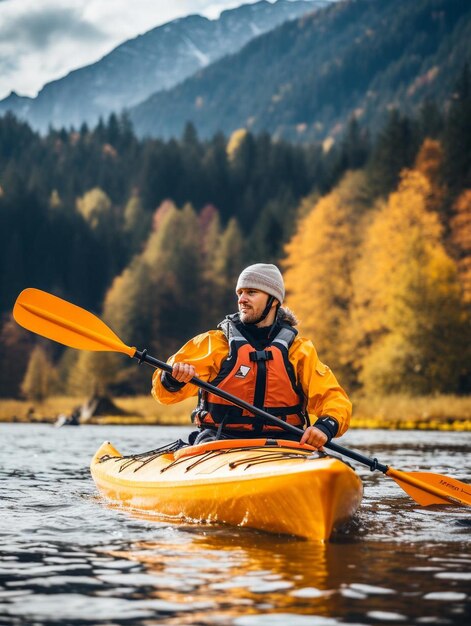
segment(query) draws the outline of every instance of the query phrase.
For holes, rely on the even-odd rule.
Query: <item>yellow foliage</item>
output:
[[[443,158],[443,150],[439,141],[426,138],[423,143],[416,158],[415,167],[413,168],[427,178],[430,183],[432,183],[438,179],[441,171]]]
[[[226,150],[229,160],[233,160],[234,157],[247,134],[247,130],[244,128],[233,131],[227,144]]]
[[[153,272],[158,272],[160,267],[170,268],[180,263],[183,249],[188,255],[188,248],[192,248],[193,242],[198,241],[199,227],[195,211],[190,205],[186,205],[181,211],[175,205],[169,202],[165,204],[165,210],[162,214],[157,228],[150,236],[141,257],[149,266]]]
[[[351,322],[348,331],[356,367],[360,372],[360,379],[369,393],[377,390],[388,393],[397,390],[419,393],[442,390],[452,391],[459,379],[462,356],[459,346],[466,335],[466,320],[462,308],[460,287],[457,281],[456,266],[441,244],[442,230],[437,214],[427,209],[431,186],[427,178],[418,171],[410,170],[404,172],[398,189],[377,212],[371,225],[366,232],[361,255],[353,274],[353,301]]]
[[[445,194],[445,190],[441,183],[441,175],[443,159],[443,150],[439,141],[433,140],[428,138],[424,140],[417,156],[414,169],[426,178],[430,186],[427,198],[427,206],[429,210],[439,211],[444,200]]]
[[[56,379],[56,373],[46,353],[42,347],[38,345],[33,350],[30,357],[25,375],[21,386],[21,390],[24,396],[30,400],[41,401],[48,397],[51,392],[52,386]]]
[[[61,207],[62,206],[62,202],[59,194],[57,190],[58,189],[53,189],[50,195],[49,202],[49,206],[53,209],[57,209]]]
[[[122,355],[105,352],[97,352],[81,351],[74,368],[69,373],[68,387],[67,391],[72,395],[80,396],[84,395],[88,397],[92,395],[106,395],[108,392],[108,387],[114,380],[122,359]]]
[[[302,216],[295,235],[286,247],[287,257],[284,263],[287,294],[287,305],[294,310],[300,319],[302,331],[313,340],[322,358],[337,369],[347,363],[349,357],[345,354],[343,338],[349,319],[348,307],[352,297],[351,271],[360,248],[365,212],[370,202],[363,173],[356,172],[347,174],[339,186],[333,191],[313,204],[311,211]],[[306,202],[300,206],[306,213]]]
[[[112,205],[110,200],[106,193],[97,187],[85,193],[82,197],[77,199],[76,203],[77,209],[92,228],[95,228],[101,224],[106,217],[110,215]]]
[[[378,334],[387,330],[391,310],[398,296],[398,292],[411,270],[411,263],[414,259],[419,260],[440,241],[441,228],[436,214],[427,212],[425,200],[430,190],[430,185],[426,178],[418,172],[408,171],[403,175],[398,191],[391,194],[387,203],[381,205],[367,231],[362,247],[362,253],[354,272],[353,331],[357,336],[357,343],[361,344],[364,336],[369,336],[370,341]]]
[[[458,270],[464,294],[464,299],[466,303],[471,304],[471,189],[465,189],[458,198],[454,206],[455,215],[451,221],[452,241],[458,252]]]

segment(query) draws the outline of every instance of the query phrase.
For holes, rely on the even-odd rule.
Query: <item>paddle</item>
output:
[[[120,352],[171,374],[173,368],[168,364],[148,355],[146,350],[139,351],[134,347],[129,347],[101,320],[89,312],[60,298],[36,289],[25,289],[18,297],[13,310],[13,315],[18,324],[33,332],[73,348],[96,351],[111,351]],[[471,505],[471,486],[452,478],[438,474],[418,472],[406,472],[392,468],[332,442],[328,442],[324,447],[364,464],[372,470],[378,470],[390,477],[420,505],[443,504],[456,504]],[[194,376],[191,383],[224,399],[239,407],[300,437],[303,431],[260,409]]]

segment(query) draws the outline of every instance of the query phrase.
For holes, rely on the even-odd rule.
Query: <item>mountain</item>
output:
[[[56,127],[72,125],[79,126],[82,122],[95,123],[98,118],[134,105],[160,90],[169,89],[197,71],[225,55],[236,52],[253,38],[285,22],[329,3],[325,0],[279,0],[274,3],[263,1],[222,12],[218,20],[213,20],[197,15],[192,15],[169,22],[122,44],[96,63],[71,72],[65,77],[46,84],[35,98],[22,97],[13,92],[0,103],[0,113],[8,110],[31,123],[33,127],[45,131],[49,125]]]
[[[238,128],[270,132],[276,136],[303,141],[336,137],[342,133],[350,118],[355,117],[375,131],[381,126],[388,111],[394,108],[410,113],[420,107],[426,99],[432,98],[441,106],[447,101],[465,62],[471,60],[471,2],[456,0],[346,0],[287,23],[251,41],[240,51],[205,68],[172,89],[154,95],[129,111],[138,134],[165,137],[180,136],[186,122],[191,121],[203,138],[221,130],[227,134]]]

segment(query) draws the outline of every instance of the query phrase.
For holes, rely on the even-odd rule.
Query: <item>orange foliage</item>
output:
[[[427,198],[427,209],[438,211],[443,203],[445,195],[445,191],[441,181],[441,174],[443,162],[443,150],[439,141],[433,140],[428,138],[424,140],[417,156],[414,169],[426,178],[430,186]]]

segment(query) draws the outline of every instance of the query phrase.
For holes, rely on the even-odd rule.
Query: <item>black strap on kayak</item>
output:
[[[111,460],[120,461],[125,461],[121,466],[119,470],[120,472],[135,463],[141,463],[133,470],[136,472],[148,463],[152,461],[160,456],[174,452],[179,449],[188,445],[180,439],[171,443],[153,450],[142,453],[124,456],[118,456],[104,455],[97,461],[100,463]]]
[[[225,415],[221,421],[218,427],[216,436],[216,440],[220,440],[222,437],[222,432],[225,425],[228,420],[229,415]]]

